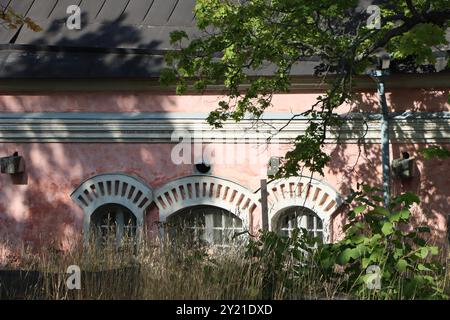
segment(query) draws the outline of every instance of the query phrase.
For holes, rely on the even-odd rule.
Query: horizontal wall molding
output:
[[[222,129],[213,129],[205,121],[207,113],[0,113],[0,142],[43,142],[92,143],[96,142],[115,143],[178,143],[182,137],[188,138],[180,132],[189,131],[191,140],[200,139],[205,143],[266,143],[266,139],[271,138],[270,143],[290,143],[299,135],[304,133],[308,125],[308,119],[304,117],[297,117],[282,131],[278,132],[293,116],[288,113],[266,113],[261,121],[256,122],[249,117],[239,123],[227,123]],[[392,143],[450,143],[450,112],[418,113],[390,114],[390,135]],[[331,128],[327,133],[326,143],[380,143],[380,114],[355,114],[342,115],[343,123],[340,128]]]

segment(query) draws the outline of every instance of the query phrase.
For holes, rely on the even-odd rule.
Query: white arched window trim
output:
[[[161,222],[165,222],[169,216],[177,212],[182,209],[202,205],[208,205],[217,207],[229,211],[234,214],[242,220],[244,229],[249,228],[249,218],[251,213],[258,207],[259,203],[257,198],[254,193],[239,184],[223,178],[207,175],[192,175],[169,182],[154,192],[154,200],[159,210],[159,218]]]
[[[144,217],[146,208],[150,205],[153,200],[153,192],[143,181],[135,177],[121,173],[108,173],[94,176],[86,180],[77,187],[70,196],[75,203],[84,211],[83,227],[84,241],[86,245],[89,240],[89,234],[91,217],[95,210],[100,207],[107,204],[118,204],[127,208],[133,213],[136,218],[137,234],[141,235],[144,223]]]
[[[324,181],[309,177],[302,176],[300,177],[293,177],[286,179],[275,180],[268,184],[268,204],[269,226],[270,230],[275,231],[276,223],[281,215],[287,208],[294,207],[304,207],[313,211],[322,219],[324,234],[324,242],[330,242],[330,224],[331,218],[335,212],[343,202],[341,195],[332,187]]]

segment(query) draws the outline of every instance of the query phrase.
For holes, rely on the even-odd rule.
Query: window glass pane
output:
[[[214,212],[213,214],[212,212],[213,218],[213,226],[216,227],[222,227],[223,223],[222,218],[222,214],[219,212]]]
[[[196,229],[195,230],[195,235],[194,239],[197,239],[201,241],[202,242],[207,242],[212,236],[213,235],[209,234],[207,230],[203,228],[198,228]]]
[[[229,228],[233,227],[233,220],[234,220],[232,216],[228,215],[226,215],[224,216],[225,222],[225,227]]]
[[[323,243],[323,232],[319,231],[318,230],[316,237],[318,238],[318,242],[321,243]]]
[[[279,218],[277,226],[279,234],[283,236],[291,236],[294,229],[297,228],[302,228],[306,229],[311,237],[319,237],[323,240],[323,222],[313,211],[306,208],[300,207],[291,207],[282,212]]]
[[[322,219],[321,219],[318,217],[316,217],[317,222],[317,226],[316,228],[320,230],[324,228],[323,227]]]
[[[105,204],[96,209],[91,216],[91,225],[94,231],[94,235],[98,244],[102,246],[111,244],[117,246],[121,246],[130,240],[132,244],[133,239],[136,234],[136,219],[133,213],[129,209],[117,204]]]
[[[184,223],[185,227],[175,234],[177,237],[186,233],[186,229],[189,228],[195,231],[195,238],[204,240],[211,244],[226,245],[235,240],[233,238],[236,231],[241,231],[242,227],[242,221],[230,212],[211,206],[201,206],[195,207],[187,208],[171,216],[168,221],[170,225],[174,221]]]
[[[305,215],[301,215],[297,217],[297,227],[300,228],[308,229],[307,226],[307,217]]]
[[[222,244],[223,238],[222,230],[218,230],[217,229],[213,230],[213,243],[218,244]]]
[[[284,217],[283,215],[283,223],[281,223],[285,226],[288,226],[289,224],[290,217],[289,215],[285,215]]]
[[[307,230],[313,230],[314,228],[314,216],[310,215],[307,215]]]

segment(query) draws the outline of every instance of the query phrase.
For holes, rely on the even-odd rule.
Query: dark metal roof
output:
[[[126,77],[136,78],[157,76],[163,65],[163,56],[165,51],[170,48],[170,31],[182,29],[192,36],[198,35],[193,10],[196,0],[0,0],[1,8],[11,8],[16,12],[30,18],[42,28],[43,32],[35,32],[26,27],[11,30],[5,27],[0,27],[0,78],[41,78]],[[68,16],[66,7],[76,4],[81,8],[81,30],[70,30],[65,26]]]
[[[26,15],[43,28],[44,32],[35,32],[27,28],[23,28],[19,30],[9,30],[3,27],[0,33],[0,43],[31,44],[63,46],[125,48],[150,48],[167,49],[169,45],[169,31],[182,28],[189,33],[195,32],[195,22],[193,10],[196,0],[0,0],[0,3],[20,14]],[[66,12],[68,6],[76,4],[81,8],[81,30],[69,30],[65,24],[69,15]]]
[[[11,8],[17,13],[29,17],[41,27],[43,31],[35,32],[25,27],[12,30],[0,25],[0,79],[47,78],[142,78],[157,77],[164,65],[163,55],[170,47],[170,32],[182,29],[192,38],[201,34],[195,25],[195,18],[193,10],[196,0],[0,0],[0,8]],[[68,15],[66,11],[69,5],[78,5],[81,10],[81,30],[69,30],[66,26]],[[314,69],[320,61],[308,59],[295,65],[292,69],[292,75],[314,75]],[[268,65],[259,70],[248,74],[269,75],[273,74],[274,66]]]

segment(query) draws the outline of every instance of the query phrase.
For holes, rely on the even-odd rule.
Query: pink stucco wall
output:
[[[151,93],[115,92],[81,93],[65,94],[46,94],[10,95],[6,94],[0,95],[0,112],[209,112],[215,108],[222,97],[215,95],[186,95],[180,96],[163,93]],[[447,100],[449,89],[445,87],[441,89],[397,89],[392,92],[387,92],[387,98],[391,111],[398,112],[406,110],[417,111],[449,111],[449,106]],[[269,112],[297,112],[307,110],[322,93],[291,93],[274,95],[273,106]],[[378,99],[374,92],[359,92],[355,94],[354,103],[341,105],[339,112],[360,111],[377,111]]]
[[[79,237],[82,229],[82,211],[69,197],[72,191],[84,180],[97,174],[111,172],[125,172],[141,178],[152,188],[157,188],[174,179],[193,174],[193,165],[175,165],[169,160],[173,145],[132,143],[1,143],[0,155],[9,155],[16,151],[25,157],[27,174],[19,179],[6,175],[0,175],[0,238],[15,242],[28,242],[37,246],[52,242],[59,247],[65,247],[68,240]],[[181,96],[125,92],[115,93],[16,95],[0,95],[0,112],[209,112],[215,107],[219,97],[203,95]],[[411,181],[403,183],[394,180],[392,190],[394,194],[411,190],[421,196],[422,204],[415,209],[417,220],[428,223],[432,227],[435,239],[442,243],[446,240],[446,220],[450,210],[450,186],[449,163],[443,160],[424,161],[416,151],[425,145],[393,144],[391,148],[391,158],[398,158],[401,150],[406,150],[418,158],[416,163],[418,175]],[[326,146],[333,158],[326,170],[324,179],[344,196],[359,182],[377,184],[381,183],[380,147],[376,144],[361,146],[354,144],[330,145]],[[447,101],[448,90],[423,91],[419,89],[415,91],[398,90],[388,95],[388,103],[394,111],[450,111]],[[242,165],[214,165],[212,174],[237,182],[253,191],[257,189],[261,178],[265,178],[264,174],[269,152],[266,159],[258,164],[251,164],[250,155],[242,155]],[[274,107],[271,112],[296,112],[305,110],[314,102],[318,93],[279,94],[273,99]],[[356,111],[377,111],[377,97],[372,93],[359,93],[353,105],[341,106],[341,112]],[[333,238],[339,237],[341,226],[346,216],[339,211],[333,221]],[[157,209],[152,208],[146,220],[149,226],[158,219]],[[255,229],[260,225],[260,216],[256,212],[253,221]],[[284,144],[277,152],[282,156],[290,147]],[[5,241],[0,241],[0,251],[6,252],[8,248]]]

